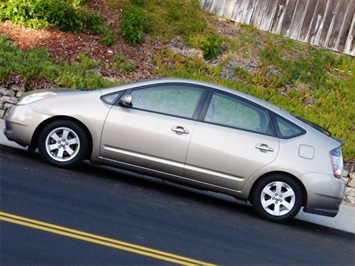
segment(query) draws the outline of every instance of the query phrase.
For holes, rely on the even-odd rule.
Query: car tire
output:
[[[58,120],[53,122],[52,122],[45,127],[40,134],[38,140],[38,149],[43,159],[50,164],[58,167],[69,168],[76,166],[84,160],[88,153],[88,137],[84,129],[78,123],[68,120]]]
[[[256,212],[263,218],[273,222],[284,223],[293,219],[297,214],[301,208],[303,199],[301,187],[292,177],[280,174],[265,176],[260,181],[256,183],[252,196],[251,201]]]

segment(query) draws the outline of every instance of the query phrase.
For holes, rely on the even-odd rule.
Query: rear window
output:
[[[283,118],[279,116],[276,116],[275,121],[276,119],[276,126],[277,134],[279,138],[292,138],[298,136],[299,136],[305,133],[305,130],[286,119]]]

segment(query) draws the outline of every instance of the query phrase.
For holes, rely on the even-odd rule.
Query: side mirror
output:
[[[119,103],[121,106],[128,107],[132,107],[132,96],[129,94],[124,95],[119,101]]]

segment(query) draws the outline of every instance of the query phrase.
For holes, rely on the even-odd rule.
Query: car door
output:
[[[122,97],[130,98],[130,102],[124,106],[118,104],[112,107],[108,115],[103,129],[101,147],[101,156],[104,158],[165,173],[182,176],[188,147],[193,132],[195,127],[198,114],[198,108],[202,103],[202,98],[206,93],[204,89],[200,87],[188,85],[166,84],[168,85],[157,85],[129,90]]]
[[[254,172],[275,160],[279,149],[279,142],[278,138],[274,137],[274,132],[270,118],[266,110],[250,102],[233,95],[222,92],[215,91],[210,97],[209,103],[205,108],[205,114],[202,120],[196,124],[192,137],[187,157],[185,175],[189,178],[193,178],[205,183],[211,184],[215,186],[239,191],[247,178],[251,176]]]

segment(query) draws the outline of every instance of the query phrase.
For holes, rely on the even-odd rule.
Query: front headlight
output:
[[[39,92],[30,94],[21,98],[17,105],[24,105],[32,103],[36,101],[44,99],[50,97],[55,96],[58,94],[54,92],[46,91],[48,92]]]

